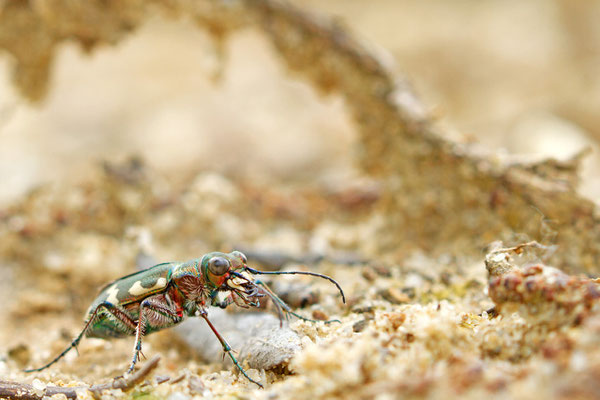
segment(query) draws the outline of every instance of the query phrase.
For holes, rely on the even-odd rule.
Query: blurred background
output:
[[[415,140],[386,140],[388,116],[353,92],[363,127],[382,127],[382,138],[360,148],[358,131],[340,95],[322,96],[287,70],[265,34],[257,29],[237,29],[220,46],[190,18],[147,17],[155,3],[143,9],[144,22],[134,33],[127,30],[135,24],[136,1],[74,2],[70,0],[0,1],[0,27],[17,26],[14,36],[0,36],[0,46],[17,48],[25,70],[22,85],[37,72],[26,55],[45,66],[47,33],[37,19],[8,18],[1,10],[36,11],[66,38],[79,37],[84,45],[95,44],[89,31],[128,33],[115,45],[99,45],[87,54],[78,43],[63,40],[53,60],[47,95],[34,104],[20,96],[11,81],[15,60],[0,52],[0,304],[0,376],[17,381],[34,379],[19,372],[26,366],[42,365],[81,329],[81,318],[99,288],[119,276],[161,261],[189,259],[213,250],[247,250],[252,264],[264,268],[304,268],[333,276],[345,290],[349,304],[341,305],[336,289],[323,280],[282,279],[276,292],[302,296],[293,306],[318,319],[341,318],[342,325],[300,324],[303,342],[313,340],[316,346],[297,354],[294,375],[270,370],[274,397],[297,399],[300,392],[312,400],[319,391],[365,398],[358,389],[388,392],[392,399],[400,387],[447,397],[448,387],[462,398],[481,398],[481,393],[516,393],[527,399],[532,392],[547,398],[576,398],[567,390],[582,390],[597,399],[600,365],[599,318],[551,330],[542,325],[537,336],[514,315],[489,319],[483,310],[492,310],[483,247],[498,239],[519,243],[535,238],[562,247],[555,253],[577,272],[596,273],[600,258],[596,210],[561,183],[569,164],[554,163],[547,183],[542,170],[512,180],[494,176],[494,168],[513,158],[528,163],[550,156],[565,161],[587,148],[592,150],[584,161],[580,191],[597,202],[600,198],[600,77],[600,2],[581,0],[429,0],[294,0],[294,4],[314,15],[332,17],[369,48],[403,82],[408,81],[433,119],[437,133],[488,151],[489,166],[470,165],[477,161],[457,162],[459,152],[433,151]],[[191,351],[182,335],[167,330],[147,338],[143,350],[165,356],[161,367],[174,377],[180,368],[188,368],[216,394],[239,390],[219,361]],[[96,381],[122,373],[132,341],[84,341],[77,361],[75,352],[41,378]],[[359,152],[390,158],[377,163],[400,173],[382,179],[364,174],[358,165]],[[307,22],[310,36],[331,40],[341,52],[342,64],[320,57],[325,66],[355,65],[356,59],[345,57],[344,35],[326,34]],[[157,14],[176,8],[236,5],[236,1],[182,2],[161,1]],[[252,21],[272,25],[274,35],[294,44],[298,31],[287,31],[279,18]],[[367,79],[355,81],[377,97],[381,87]],[[202,26],[216,28],[225,20],[209,18]],[[372,67],[367,56],[360,73],[370,77]],[[562,309],[554,315],[550,298],[548,319],[562,319]],[[124,19],[113,20],[106,10],[123,11]],[[595,301],[598,290],[581,295]],[[265,5],[256,1],[243,12]],[[371,109],[378,123],[369,125]],[[380,131],[362,130],[375,138]],[[190,342],[208,343],[203,336]]]
[[[113,46],[101,47],[88,56],[76,44],[63,45],[54,64],[48,96],[37,105],[20,98],[11,84],[11,58],[0,58],[0,204],[7,204],[41,183],[79,181],[105,160],[118,162],[132,155],[140,155],[152,167],[171,179],[185,179],[206,168],[241,178],[278,182],[290,179],[328,182],[354,176],[355,131],[339,97],[321,97],[305,84],[289,77],[263,36],[252,30],[236,31],[220,54],[209,37],[190,21],[155,18],[145,23],[142,29]],[[484,1],[350,0],[295,1],[304,8],[334,17],[349,27],[358,37],[390,54],[397,72],[408,78],[445,133],[457,140],[481,143],[485,147],[532,158],[542,156],[567,158],[588,145],[595,149],[600,132],[600,3],[581,0]],[[597,150],[586,160],[581,191],[591,199],[600,199]]]

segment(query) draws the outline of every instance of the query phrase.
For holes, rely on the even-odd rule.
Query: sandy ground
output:
[[[248,367],[250,375],[266,385],[266,390],[257,389],[202,346],[190,351],[189,336],[173,331],[159,332],[145,341],[145,355],[163,355],[157,374],[182,381],[139,387],[126,396],[178,400],[193,398],[464,398],[499,397],[597,398],[600,354],[596,351],[599,325],[596,302],[586,303],[587,286],[571,279],[552,313],[559,326],[528,317],[517,301],[489,297],[490,283],[482,249],[480,258],[445,256],[433,258],[418,249],[401,259],[373,252],[381,217],[377,207],[377,182],[360,174],[357,167],[357,133],[340,97],[322,97],[307,85],[292,78],[262,35],[252,30],[237,31],[226,43],[223,59],[208,36],[184,18],[174,21],[155,17],[117,46],[104,46],[87,55],[73,44],[62,45],[52,70],[49,94],[38,105],[22,99],[10,82],[11,57],[0,57],[0,273],[0,322],[0,377],[17,381],[71,384],[103,382],[122,373],[130,357],[132,340],[106,341],[90,339],[50,370],[35,376],[20,373],[24,366],[40,365],[65,347],[80,328],[82,317],[98,288],[139,266],[142,254],[159,261],[191,259],[211,250],[245,249],[286,255],[285,268],[304,268],[328,274],[340,282],[348,297],[348,305],[341,304],[334,288],[325,282],[285,277],[274,279],[297,284],[291,292],[316,291],[319,296],[299,311],[308,318],[339,318],[341,324],[290,322],[302,349],[290,360],[267,371]],[[600,6],[578,1],[433,2],[377,0],[366,1],[295,2],[308,9],[334,16],[393,63],[395,70],[409,79],[448,137],[532,160],[543,155],[566,159],[586,146],[597,149],[600,97],[600,34],[596,23]],[[587,158],[579,190],[595,202],[600,196],[597,153]],[[542,253],[517,264],[511,272],[523,278],[522,265],[544,262]],[[245,327],[232,327],[230,335],[242,332],[239,346],[243,348]],[[499,318],[485,312],[495,306],[506,311]],[[540,277],[539,290],[558,290]],[[143,158],[142,166],[126,161],[133,155]],[[250,260],[258,268],[267,266],[259,256]],[[226,314],[220,318],[245,321],[238,314]],[[323,261],[310,260],[309,254],[327,255]],[[119,390],[105,393],[106,398],[123,396]]]

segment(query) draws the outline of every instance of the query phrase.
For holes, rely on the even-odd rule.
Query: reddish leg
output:
[[[232,353],[232,349],[223,337],[219,333],[211,322],[208,318],[206,310],[200,310],[200,315],[207,323],[217,338],[220,342],[223,348],[223,351],[228,354],[232,361],[242,374],[251,382],[257,385],[263,389],[263,385],[257,382],[250,378]]]
[[[182,320],[183,316],[177,312],[177,307],[173,304],[162,294],[146,298],[140,305],[138,321],[135,330],[135,342],[133,352],[132,360],[127,372],[132,372],[136,363],[140,358],[142,346],[142,340],[147,328],[157,330],[174,325]]]

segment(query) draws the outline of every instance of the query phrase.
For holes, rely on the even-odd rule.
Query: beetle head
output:
[[[266,296],[272,300],[278,312],[281,326],[284,317],[287,318],[287,314],[291,314],[301,318],[290,309],[265,283],[255,279],[254,275],[306,275],[318,277],[329,281],[335,285],[340,293],[345,304],[345,296],[341,287],[333,278],[322,274],[306,271],[261,271],[247,266],[247,259],[245,255],[237,250],[230,253],[221,253],[217,252],[209,253],[202,258],[201,265],[202,272],[208,282],[214,289],[210,297],[214,299],[212,305],[217,305],[223,308],[232,303],[244,308],[260,306],[259,299]],[[219,293],[224,294],[225,292],[229,293],[225,301],[220,301],[215,298]]]
[[[231,271],[243,269],[246,265],[247,261],[246,256],[242,253],[238,251],[234,251],[230,253],[212,252],[205,255],[204,256],[201,261],[201,270],[203,274],[214,287],[220,289],[228,289],[223,287],[231,276]]]
[[[264,294],[259,293],[259,289],[254,282],[251,275],[245,271],[247,268],[247,259],[245,255],[237,250],[230,253],[211,252],[205,255],[201,261],[201,269],[208,282],[214,289],[216,293],[230,292],[230,300],[241,307],[258,306],[258,298],[264,297]]]

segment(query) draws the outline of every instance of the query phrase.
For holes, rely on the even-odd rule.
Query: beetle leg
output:
[[[39,372],[49,367],[58,361],[68,353],[73,348],[77,349],[79,343],[90,327],[95,321],[100,311],[104,310],[130,327],[135,328],[135,322],[124,312],[110,303],[105,302],[100,304],[96,307],[80,333],[67,348],[51,361],[45,365],[39,368],[25,370],[24,372]]]
[[[286,315],[289,314],[294,316],[299,319],[310,322],[315,323],[319,322],[323,322],[327,324],[329,323],[336,322],[340,323],[340,321],[336,319],[329,320],[325,321],[320,321],[307,318],[300,315],[292,311],[292,309],[281,299],[263,282],[259,280],[256,280],[255,283],[263,288],[274,302],[278,309],[281,308],[285,311]]]
[[[289,321],[289,317],[288,312],[291,310],[287,304],[282,300],[267,286],[261,280],[257,280],[253,283],[260,286],[260,288],[272,301],[277,311],[278,316],[280,324],[280,329],[283,325],[283,317],[287,321]]]
[[[150,297],[141,302],[139,310],[139,315],[135,331],[135,344],[134,344],[132,360],[127,372],[130,373],[133,371],[136,362],[140,360],[142,345],[142,339],[148,326],[154,328],[164,327],[173,325],[181,321],[183,317],[178,315],[176,306],[172,304],[162,294],[156,296]]]
[[[251,382],[257,385],[262,388],[264,388],[263,385],[255,381],[248,376],[246,372],[240,364],[233,354],[230,346],[227,342],[219,333],[211,322],[208,318],[206,310],[200,310],[199,314],[207,323],[221,344],[224,352],[228,354],[232,361],[242,374]]]

